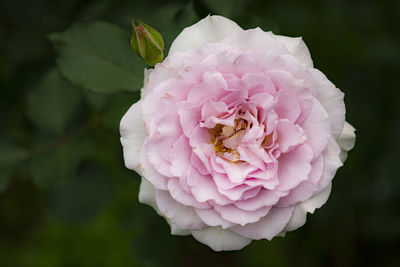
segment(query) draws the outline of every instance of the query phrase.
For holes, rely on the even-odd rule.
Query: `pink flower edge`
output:
[[[259,29],[244,31],[235,22],[219,16],[210,16],[183,30],[173,43],[167,58],[153,70],[145,70],[145,80],[142,92],[142,99],[131,107],[121,120],[120,131],[124,154],[125,165],[142,176],[139,197],[140,202],[150,205],[162,216],[166,218],[171,227],[171,233],[175,235],[192,235],[196,239],[216,251],[227,250],[238,250],[248,245],[252,239],[266,239],[270,240],[274,237],[299,228],[305,223],[307,213],[312,213],[326,202],[331,190],[331,181],[337,170],[346,159],[348,151],[354,147],[355,139],[354,128],[344,120],[345,112],[342,92],[335,87],[321,72],[314,68],[308,49],[301,38],[293,38],[266,33]],[[259,51],[270,46],[271,53],[280,55],[277,61],[284,62],[291,71],[302,77],[316,89],[312,93],[317,101],[314,106],[319,108],[318,114],[326,114],[309,120],[311,125],[307,127],[307,122],[300,124],[307,129],[305,135],[312,138],[306,147],[299,149],[293,161],[286,155],[287,166],[298,165],[297,171],[288,173],[288,181],[281,181],[277,190],[270,190],[275,194],[264,193],[265,197],[250,201],[257,192],[249,190],[247,194],[250,200],[233,202],[225,197],[236,198],[236,193],[228,193],[227,189],[223,189],[224,194],[216,193],[219,200],[212,201],[213,208],[208,207],[210,202],[200,200],[208,192],[195,188],[195,198],[186,192],[187,184],[183,187],[173,179],[165,179],[169,176],[183,175],[185,165],[200,163],[188,161],[187,157],[180,157],[181,153],[176,153],[172,163],[163,163],[166,159],[152,152],[150,160],[140,155],[153,149],[146,151],[146,141],[155,127],[160,130],[159,125],[149,125],[154,119],[150,116],[157,106],[152,107],[152,97],[161,85],[182,74],[182,62],[188,64],[203,49],[219,49],[225,52],[232,48],[234,53],[250,55],[255,51]],[[304,142],[304,130],[290,125],[290,121],[301,116],[301,111],[293,111],[294,100],[283,94],[280,99],[281,104],[274,107],[288,120],[281,120],[281,128],[279,146],[283,153]],[[275,84],[285,82],[285,75],[277,72],[271,74]],[[253,207],[258,207],[260,199],[272,203],[277,199],[279,200],[267,208],[262,208],[252,211]],[[189,97],[193,99],[202,99],[201,90],[193,91]],[[211,85],[218,81],[218,75],[202,77],[211,80]],[[304,169],[304,176],[295,179],[291,179],[300,169]],[[225,140],[224,146],[235,146],[234,138]],[[183,85],[174,82],[173,86],[185,88],[193,85],[187,82]],[[254,76],[246,80],[252,84],[262,76]],[[329,130],[329,136],[321,137],[317,130],[325,131]],[[174,141],[178,151],[186,152],[177,148],[188,144]],[[186,131],[190,128],[192,119],[187,122],[183,121]],[[184,119],[191,109],[186,109],[180,119]],[[301,158],[308,158],[311,163],[301,163]],[[271,188],[275,186],[272,181],[263,185]],[[231,169],[230,165],[219,165],[219,168]],[[233,175],[229,179],[240,179],[241,175]],[[225,182],[221,179],[219,186],[229,186]],[[299,108],[304,110],[307,102],[303,102]],[[218,119],[211,117],[204,125]],[[193,142],[201,141],[201,134],[198,139],[189,139]],[[227,175],[237,172],[237,169],[232,169]],[[308,175],[317,177],[318,181],[311,179]],[[202,166],[197,171],[207,172]],[[154,162],[160,163],[155,169]],[[167,88],[168,93],[175,93]],[[242,149],[241,157],[246,151]],[[145,100],[145,111],[142,106]],[[211,57],[209,63],[214,64]],[[285,142],[285,134],[289,137]],[[289,192],[286,196],[281,192]],[[208,107],[204,112],[210,112]],[[285,171],[280,172],[283,176]],[[257,166],[263,167],[261,163]]]

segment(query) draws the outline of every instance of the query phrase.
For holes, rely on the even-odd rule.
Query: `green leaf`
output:
[[[20,147],[9,143],[1,142],[0,145],[0,192],[3,192],[7,187],[15,170],[19,163],[24,159],[26,155],[26,151]]]
[[[89,139],[70,143],[55,143],[53,147],[38,154],[33,157],[30,163],[30,171],[33,181],[41,188],[46,188],[61,181],[64,181],[75,176],[78,167],[82,160],[89,156],[92,148],[92,144]]]
[[[27,113],[30,119],[35,126],[40,129],[60,134],[65,130],[69,123],[73,118],[77,111],[82,97],[81,89],[77,88],[62,76],[58,69],[53,68],[44,77],[37,88],[28,92],[26,101]]]
[[[74,176],[63,183],[57,184],[51,191],[51,202],[49,206],[49,211],[51,215],[68,222],[77,223],[81,223],[89,221],[98,214],[109,200],[111,195],[110,181],[108,179],[107,172],[102,168],[96,165],[88,165],[81,169],[75,178]]]
[[[130,47],[130,34],[116,26],[103,22],[93,22],[86,24],[76,24],[64,32],[50,34],[49,37],[55,45],[58,54],[57,63],[62,73],[74,83],[86,88],[97,92],[108,93],[120,91],[132,91],[139,90],[143,84],[143,74],[145,65],[140,59],[135,56]]]

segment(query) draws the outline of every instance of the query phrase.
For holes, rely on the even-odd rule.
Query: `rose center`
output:
[[[237,147],[238,147],[243,136],[245,134],[248,123],[246,120],[240,119],[236,119],[233,127],[228,125],[218,124],[213,128],[208,130],[211,136],[211,142],[218,156],[223,156],[227,153],[231,154],[233,162],[239,161],[240,157],[239,153],[237,151]]]

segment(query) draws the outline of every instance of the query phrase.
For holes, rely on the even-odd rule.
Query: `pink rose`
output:
[[[146,77],[141,99],[130,108],[121,121],[120,130],[126,166],[142,175],[139,198],[142,203],[149,204],[169,222],[173,235],[190,235],[215,250],[238,250],[249,244],[252,239],[271,239],[276,236],[296,229],[305,223],[307,212],[312,213],[326,202],[331,190],[331,181],[355,142],[354,128],[345,121],[344,94],[329,81],[324,74],[314,68],[308,49],[302,39],[276,35],[259,29],[243,30],[236,23],[221,16],[209,16],[194,25],[183,30],[171,46],[168,57],[153,69],[145,72]]]

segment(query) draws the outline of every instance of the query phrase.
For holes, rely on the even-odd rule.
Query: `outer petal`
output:
[[[142,174],[141,166],[140,161],[140,152],[146,136],[145,130],[142,118],[141,109],[141,100],[134,104],[133,104],[123,117],[120,123],[120,130],[121,138],[120,138],[123,148],[124,158],[126,167],[130,169],[134,170],[140,174]]]
[[[344,127],[342,132],[338,138],[337,141],[341,149],[340,158],[343,163],[346,160],[347,156],[347,152],[354,148],[355,142],[355,128],[347,122],[345,122]]]
[[[168,218],[168,221],[170,221],[180,228],[190,230],[197,230],[202,229],[206,226],[198,216],[193,207],[186,206],[179,203],[171,197],[167,191],[160,190],[156,190],[156,199],[157,205],[162,213]]]
[[[330,182],[329,185],[324,189],[320,192],[315,195],[311,198],[301,204],[304,210],[305,210],[310,213],[314,213],[315,209],[319,208],[324,204],[325,204],[329,197],[331,190],[332,185]]]
[[[236,225],[222,218],[220,214],[216,211],[213,209],[196,209],[196,211],[199,216],[202,220],[203,222],[210,226],[220,226],[224,229],[229,228]]]
[[[329,197],[331,190],[331,182],[325,189],[320,192],[309,199],[297,205],[290,219],[285,228],[285,231],[292,231],[297,229],[302,226],[303,226],[306,221],[307,212],[308,213],[314,213],[315,209],[319,208],[324,204],[325,204]]]
[[[205,244],[211,248],[216,251],[239,250],[251,243],[251,239],[241,236],[229,230],[225,229],[225,230],[220,227],[208,227],[204,229],[197,231],[192,231],[193,237],[200,242]]]
[[[242,28],[232,21],[228,19],[221,16],[217,16],[208,16],[197,23],[191,26],[184,29],[173,42],[170,48],[169,53],[170,54],[177,52],[182,52],[187,51],[192,49],[196,49],[208,43],[220,42],[226,37],[233,33],[237,32],[242,31]]]
[[[310,72],[313,78],[315,85],[317,93],[317,98],[321,104],[328,114],[330,121],[331,128],[333,137],[337,138],[342,131],[345,120],[345,114],[344,93],[339,90],[333,83],[331,83],[323,73],[316,69],[310,69]]]
[[[306,221],[307,216],[307,212],[303,209],[301,205],[297,205],[293,213],[292,212],[292,216],[289,221],[285,227],[284,231],[292,231],[297,229],[304,225]]]
[[[166,221],[169,223],[171,230],[171,234],[173,235],[177,235],[184,236],[192,234],[189,231],[185,230],[184,230],[180,228],[175,224],[168,220]]]
[[[161,214],[157,206],[155,196],[155,190],[153,185],[148,181],[144,178],[142,176],[139,192],[139,202],[149,205],[157,211],[157,213],[161,215]]]
[[[232,228],[234,232],[243,236],[257,240],[265,238],[270,240],[277,235],[282,231],[289,220],[290,219],[295,207],[289,207],[287,208],[272,208],[268,214],[257,222],[256,223],[248,224],[244,226],[239,226]]]
[[[239,48],[240,50],[245,51],[257,50],[262,51],[267,53],[270,52],[277,54],[288,54],[288,51],[285,46],[281,43],[276,41],[273,35],[269,32],[265,32],[259,28],[254,28],[256,29],[251,29],[233,34],[226,38],[223,42]]]
[[[312,108],[310,113],[308,117],[303,121],[302,126],[307,136],[307,140],[306,143],[310,145],[314,154],[314,159],[320,155],[325,149],[331,136],[331,128],[330,123],[329,116],[326,112],[321,104],[314,98]]]
[[[274,35],[277,40],[285,45],[290,54],[294,56],[300,63],[304,64],[309,68],[313,68],[313,62],[311,56],[307,47],[301,37],[294,37],[296,38],[278,35]]]
[[[317,191],[319,192],[328,186],[331,181],[334,177],[337,171],[343,164],[340,159],[340,152],[341,152],[340,148],[334,139],[331,137],[329,140],[328,145],[326,149],[323,153],[324,163],[323,173],[319,181],[318,182],[318,189]]]

